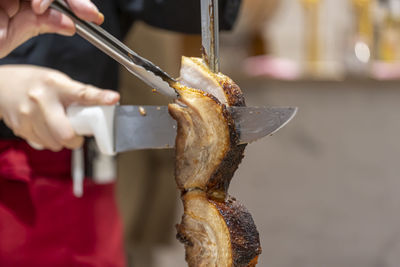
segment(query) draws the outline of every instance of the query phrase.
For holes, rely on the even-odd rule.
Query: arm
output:
[[[57,33],[65,35],[73,35],[75,31],[74,23],[69,18],[54,10],[48,8],[52,1],[50,0],[32,0],[32,2],[21,0],[0,0],[0,58],[4,57],[14,49],[27,40],[37,35],[45,33]],[[100,24],[104,21],[104,17],[97,9],[95,5],[88,0],[69,0],[67,1],[76,14],[82,18]]]
[[[115,92],[107,90],[101,90],[92,86],[83,84],[73,80],[64,74],[60,72],[45,68],[25,65],[6,65],[0,67],[0,116],[8,127],[13,130],[14,134],[29,141],[36,143],[54,151],[60,151],[63,147],[70,148],[78,148],[82,143],[83,139],[74,132],[65,113],[65,108],[74,103],[82,105],[111,105],[116,104],[119,100],[119,94]]]

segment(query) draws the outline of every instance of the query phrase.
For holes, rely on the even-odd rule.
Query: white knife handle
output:
[[[67,108],[67,115],[73,128],[78,135],[85,136],[94,136],[95,139],[100,151],[104,154],[109,155],[115,155],[114,146],[114,139],[113,126],[114,118],[115,106],[71,106]],[[33,148],[38,149],[43,149],[43,147],[35,143],[28,142]]]
[[[94,136],[100,151],[104,154],[111,155],[115,155],[114,146],[114,139],[113,126],[114,118],[115,106],[90,106],[86,107],[80,106],[71,106],[67,108],[67,115],[70,121],[73,128],[78,135],[87,136]]]

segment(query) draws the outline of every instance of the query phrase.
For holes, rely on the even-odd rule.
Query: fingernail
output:
[[[102,24],[104,21],[104,16],[100,11],[98,14],[98,24]]]
[[[51,2],[51,0],[42,0],[41,4],[40,2],[39,11],[40,13],[44,13],[46,9],[50,6]]]

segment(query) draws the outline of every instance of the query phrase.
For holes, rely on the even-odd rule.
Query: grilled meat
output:
[[[183,57],[179,82],[174,86],[180,95],[178,102],[169,105],[169,112],[178,123],[176,143],[176,180],[178,187],[181,191],[184,208],[184,214],[181,222],[177,227],[178,233],[177,238],[184,243],[186,251],[186,259],[190,267],[211,266],[220,267],[227,266],[256,266],[258,256],[261,252],[259,236],[251,216],[245,207],[228,194],[228,188],[232,177],[243,157],[245,145],[238,145],[239,136],[235,129],[233,120],[226,106],[245,106],[244,99],[238,86],[229,78],[222,74],[214,74],[208,69],[201,59]]]

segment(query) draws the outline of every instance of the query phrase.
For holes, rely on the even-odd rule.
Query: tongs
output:
[[[133,149],[172,147],[175,142],[176,127],[172,118],[166,119],[161,114],[168,116],[168,107],[149,107],[145,116],[141,114],[135,117],[131,111],[138,108],[133,106],[91,107],[76,107],[67,108],[67,113],[76,132],[83,135],[94,135],[97,141],[106,140],[108,151],[112,154]],[[51,7],[70,17],[75,24],[77,33],[98,48],[121,64],[133,74],[161,93],[174,98],[180,96],[172,86],[177,82],[158,67],[148,60],[140,56],[99,26],[80,19],[74,14],[63,0],[54,0]],[[290,120],[296,112],[296,108],[287,108],[227,107],[240,131],[240,141],[245,142],[250,142],[277,131]],[[219,62],[218,51],[219,47],[218,34],[218,0],[200,0],[201,8],[203,59],[213,73],[219,73]],[[74,194],[78,196],[82,195],[83,169],[83,159],[82,150],[75,150],[73,156],[73,163]],[[94,124],[100,125],[103,120],[105,127],[90,127]],[[139,129],[137,134],[132,135],[134,129]],[[167,134],[159,129],[169,129]],[[106,138],[98,138],[99,134]],[[80,127],[84,126],[85,132]],[[74,125],[73,121],[78,122]]]
[[[157,66],[148,60],[140,56],[129,48],[116,38],[96,24],[85,21],[76,16],[66,3],[64,0],[55,0],[51,5],[52,8],[66,15],[72,19],[75,24],[77,33],[82,37],[124,66],[129,71],[147,84],[161,93],[167,96],[175,98],[179,96],[175,89],[171,85],[176,82],[174,79]]]

